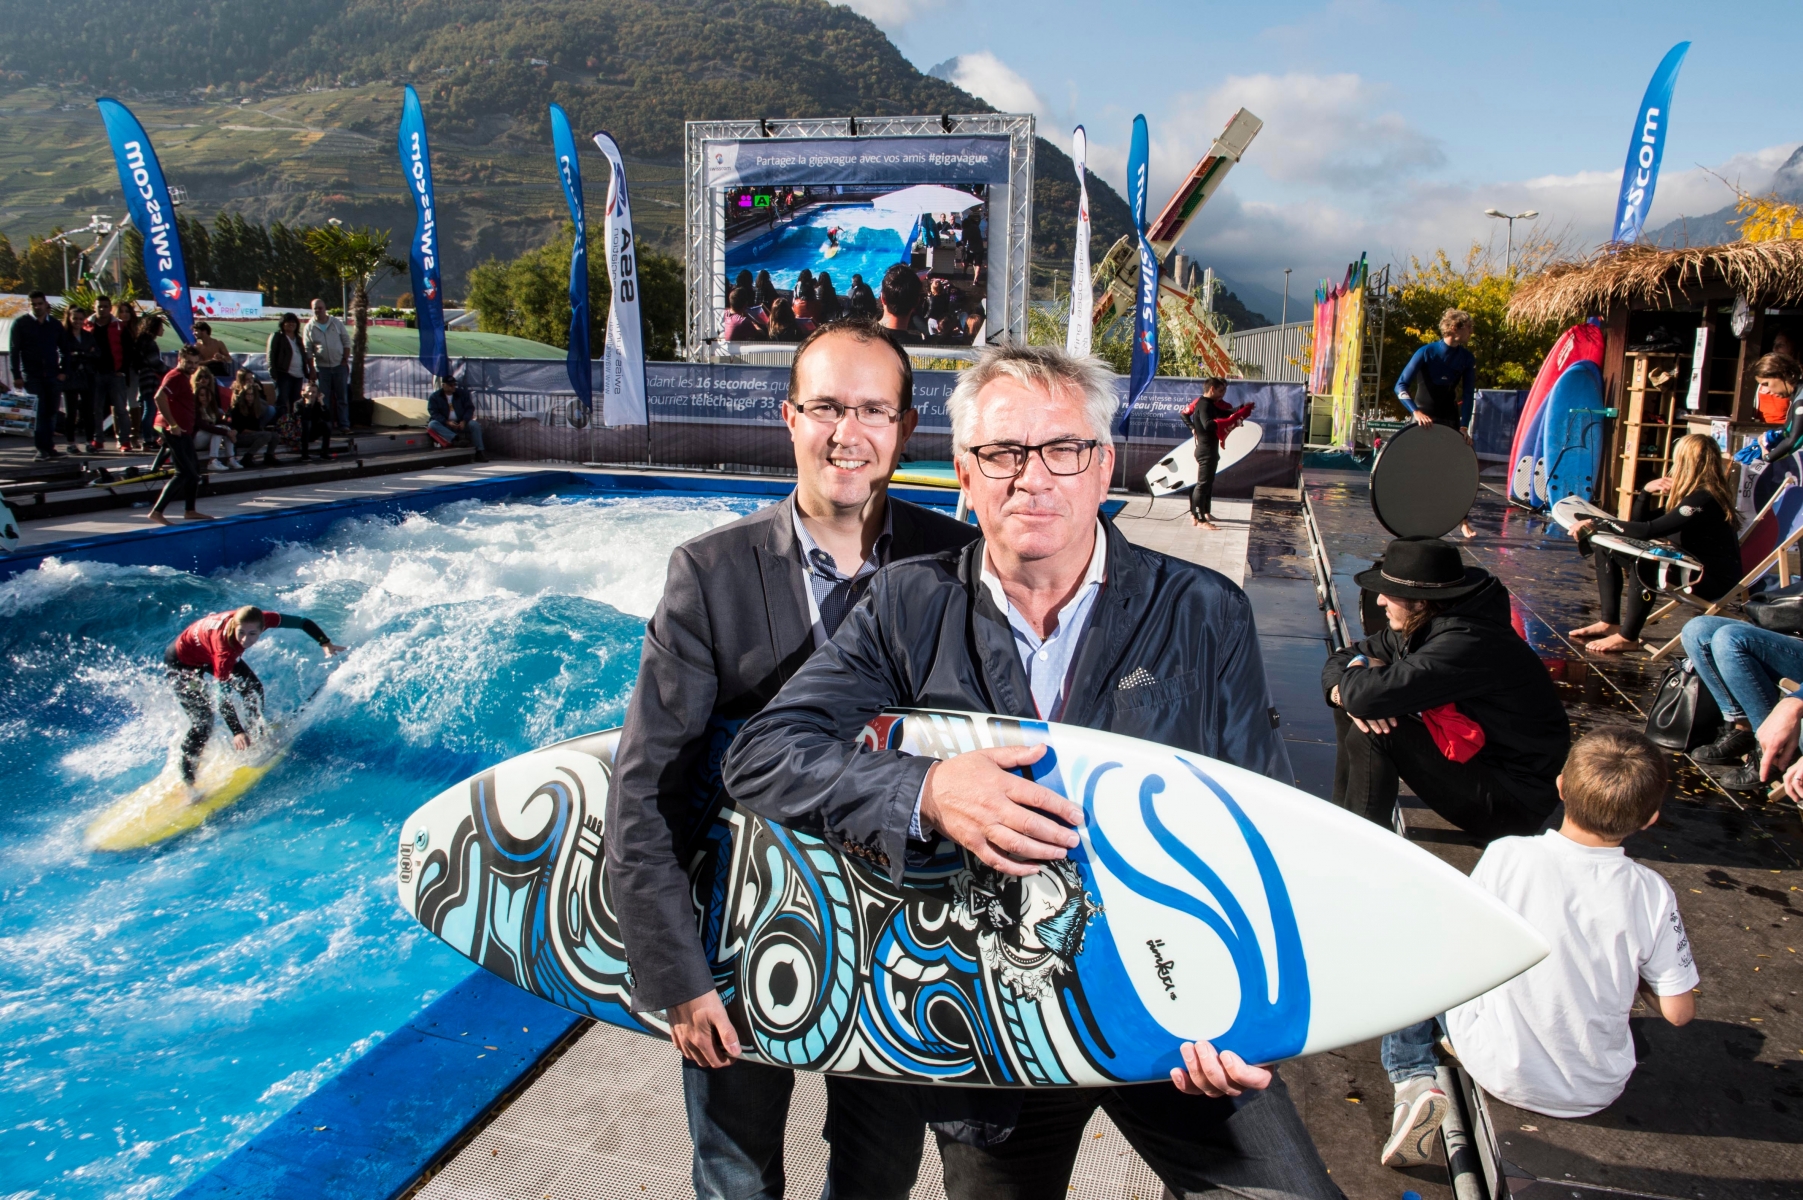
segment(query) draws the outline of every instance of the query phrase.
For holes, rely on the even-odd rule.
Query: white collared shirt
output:
[[[1009,601],[986,553],[980,578],[998,608],[1007,616],[1023,668],[1028,676],[1035,705],[1042,720],[1058,720],[1062,714],[1066,687],[1076,652],[1096,598],[1106,578],[1106,530],[1098,518],[1096,523],[1095,542],[1088,568],[1079,589],[1055,617],[1057,623],[1043,640]]]

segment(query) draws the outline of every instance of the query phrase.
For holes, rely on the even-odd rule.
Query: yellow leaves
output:
[[[1803,208],[1784,201],[1774,193],[1761,196],[1739,193],[1735,207],[1739,219],[1733,222],[1741,231],[1742,240],[1749,242],[1760,242],[1803,238]]]

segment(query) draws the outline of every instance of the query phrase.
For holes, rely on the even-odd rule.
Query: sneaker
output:
[[[1746,756],[1757,748],[1757,739],[1751,731],[1730,724],[1715,741],[1690,751],[1690,756],[1697,764],[1712,765],[1727,765],[1741,762]]]
[[[1382,1150],[1381,1163],[1390,1167],[1416,1166],[1431,1161],[1433,1140],[1450,1107],[1450,1100],[1430,1075],[1407,1080],[1397,1086],[1391,1133]]]
[[[121,453],[134,453],[136,448],[132,442],[128,440],[120,442],[118,448]]]
[[[1758,793],[1765,791],[1771,784],[1760,780],[1760,765],[1757,759],[1752,759],[1735,767],[1727,773],[1712,777],[1717,784],[1729,792]]]
[[[97,454],[101,452],[102,447],[98,440],[90,440],[87,444],[87,451],[92,454]]]
[[[52,450],[50,451],[39,451],[34,454],[33,461],[40,462],[45,462],[64,457],[63,453]]]
[[[473,461],[480,463],[486,463],[490,461],[488,457],[484,452],[478,451],[473,456]]]

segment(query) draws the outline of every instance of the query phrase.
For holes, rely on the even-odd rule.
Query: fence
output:
[[[1308,342],[1312,329],[1312,322],[1291,322],[1232,334],[1229,346],[1230,356],[1243,367],[1249,379],[1276,382],[1307,383]]]
[[[489,452],[506,458],[588,464],[676,467],[760,473],[789,473],[795,469],[790,440],[779,410],[787,395],[789,368],[730,364],[652,362],[647,365],[649,425],[606,428],[599,398],[592,414],[584,413],[570,388],[564,363],[556,360],[459,359],[457,373],[475,400]],[[1295,483],[1301,455],[1304,384],[1233,379],[1228,385],[1228,403],[1255,405],[1251,419],[1264,429],[1260,448],[1218,484],[1217,495],[1250,495],[1253,486],[1287,486]],[[1158,376],[1143,395],[1117,440],[1118,481],[1142,488],[1145,471],[1190,435],[1180,412],[1199,392],[1199,380]],[[951,432],[946,405],[958,373],[934,370],[914,374],[914,401],[921,418],[905,454],[911,462],[949,459]],[[427,397],[434,387],[430,374],[414,358],[370,355],[365,364],[364,393],[369,396]],[[262,355],[240,356],[249,369],[263,371]],[[1116,377],[1123,395],[1127,380]]]

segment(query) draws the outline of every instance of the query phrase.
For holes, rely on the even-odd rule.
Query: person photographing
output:
[[[242,657],[266,630],[283,627],[298,628],[316,641],[330,658],[346,649],[330,640],[312,619],[246,606],[212,614],[193,622],[178,635],[165,652],[165,666],[176,697],[190,724],[181,744],[180,770],[184,783],[193,788],[200,756],[211,738],[214,726],[213,690],[207,684],[209,674],[221,689],[236,693],[251,723],[261,719],[264,695],[261,681]],[[253,741],[248,727],[228,696],[222,695],[218,713],[231,731],[234,749],[247,750]]]

